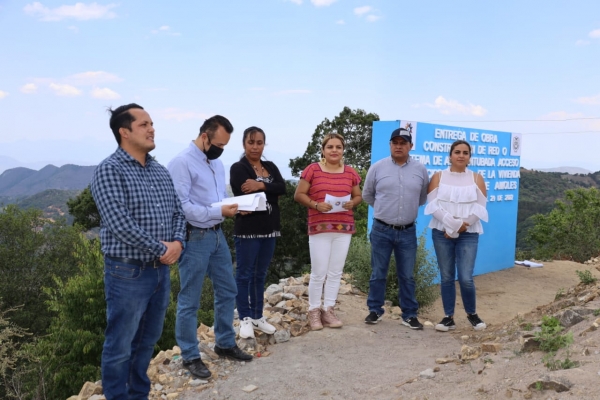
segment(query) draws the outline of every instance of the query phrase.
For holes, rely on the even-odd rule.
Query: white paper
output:
[[[543,267],[543,264],[541,263],[536,263],[528,260],[522,261],[517,261],[519,260],[515,261],[515,264],[520,265],[521,265],[532,268],[538,268]]]
[[[329,211],[325,213],[332,213],[348,211],[342,207],[344,203],[350,200],[350,194],[342,197],[338,197],[327,194],[326,194],[324,202],[330,204],[333,208]]]
[[[221,202],[212,203],[211,206],[215,207],[219,207],[223,205],[238,204],[238,211],[266,211],[266,196],[264,192],[259,192],[246,195],[231,197],[223,199]]]

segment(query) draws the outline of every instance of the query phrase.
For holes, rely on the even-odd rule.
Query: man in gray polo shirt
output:
[[[391,157],[387,157],[372,165],[366,176],[363,192],[363,199],[374,208],[374,219],[370,235],[372,249],[371,258],[372,271],[367,304],[370,312],[364,321],[369,324],[375,324],[382,318],[386,287],[386,281],[392,250],[395,256],[399,292],[399,301],[402,312],[402,323],[412,329],[422,329],[423,325],[418,321],[417,314],[419,306],[415,294],[415,282],[413,274],[416,259],[417,243],[415,222],[419,207],[426,202],[429,179],[426,167],[417,161],[410,159],[409,153],[413,146],[411,133],[403,128],[393,130],[390,139],[390,147]]]

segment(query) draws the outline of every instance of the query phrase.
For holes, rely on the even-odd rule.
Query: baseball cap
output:
[[[400,137],[407,141],[408,143],[412,143],[412,136],[408,130],[404,128],[398,128],[393,131],[390,138],[390,141],[397,137]]]

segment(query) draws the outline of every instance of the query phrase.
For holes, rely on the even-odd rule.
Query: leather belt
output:
[[[392,229],[397,230],[404,230],[414,226],[414,222],[404,225],[395,225],[389,224],[379,219],[375,218],[376,221]]]
[[[216,231],[220,229],[221,229],[221,223],[220,223],[211,227],[205,228],[196,227],[190,224],[188,224],[188,229],[191,230],[199,230],[204,231],[211,230]]]
[[[106,258],[110,260],[118,263],[129,264],[138,266],[143,267],[149,267],[158,268],[162,266],[168,266],[162,263],[157,259],[152,261],[145,262],[140,260],[128,258],[116,257],[106,256]]]

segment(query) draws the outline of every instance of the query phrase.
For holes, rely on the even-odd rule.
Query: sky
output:
[[[462,1],[244,0],[150,2],[138,0],[84,2],[0,0],[0,171],[22,165],[36,170],[47,164],[96,165],[116,149],[116,142],[109,128],[107,108],[135,102],[143,106],[152,117],[156,130],[154,155],[164,166],[196,137],[203,120],[217,113],[228,117],[236,129],[221,159],[228,166],[242,156],[241,132],[253,124],[267,132],[265,156],[276,163],[285,177],[290,178],[289,159],[302,155],[317,125],[326,118],[333,119],[345,106],[378,114],[381,120],[408,120],[523,134],[522,168],[573,166],[600,171],[600,2],[596,0],[567,1],[505,0],[501,2]]]

